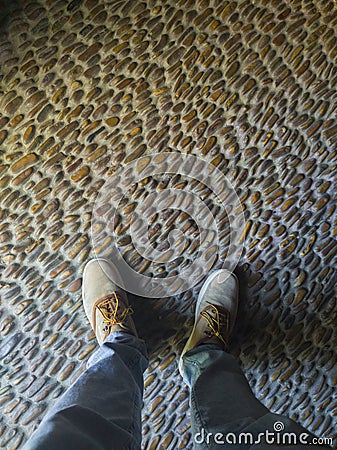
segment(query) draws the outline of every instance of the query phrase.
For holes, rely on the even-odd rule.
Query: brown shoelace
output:
[[[221,309],[213,304],[209,303],[212,307],[213,316],[209,311],[203,310],[199,315],[204,318],[207,322],[208,326],[211,329],[204,332],[209,337],[215,336],[221,341],[226,349],[228,345],[227,339],[224,338],[224,333],[226,337],[228,337],[229,329],[229,312],[221,307]]]
[[[95,305],[94,312],[94,329],[96,329],[96,316],[95,312],[97,308],[103,317],[105,326],[102,332],[109,332],[113,325],[125,326],[125,322],[127,317],[134,312],[131,306],[126,307],[120,314],[117,314],[119,307],[120,302],[116,292],[112,293],[98,300]]]

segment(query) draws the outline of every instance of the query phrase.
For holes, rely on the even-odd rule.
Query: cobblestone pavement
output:
[[[285,413],[321,437],[336,437],[337,396],[336,334],[337,228],[336,211],[337,149],[337,4],[330,0],[83,0],[23,0],[21,4],[10,3],[9,21],[2,6],[0,41],[0,322],[1,388],[0,448],[19,449],[50,406],[84,369],[86,360],[97,346],[81,305],[81,276],[85,262],[93,255],[90,227],[95,198],[106,182],[120,168],[143,155],[176,151],[196,155],[215,165],[232,183],[244,208],[246,224],[241,240],[245,245],[238,267],[241,286],[239,321],[232,343],[232,351],[239,359],[257,397],[275,412]],[[143,449],[192,449],[189,421],[188,393],[177,371],[177,360],[193,320],[193,307],[200,283],[183,294],[160,299],[135,299],[140,334],[149,340],[151,362],[146,377],[143,436]],[[178,189],[177,203],[187,190],[195,188],[200,198],[209,207],[218,226],[219,252],[215,267],[220,267],[228,249],[228,221],[209,188],[178,175],[167,177],[147,177],[126,192],[121,219],[115,222],[110,238],[114,240],[129,263],[145,274],[165,276],[175,274],[193,261],[198,251],[199,226],[174,204],[163,205],[168,209],[149,218],[151,240],[160,249],[166,249],[168,231],[181,230],[187,243],[178,259],[147,264],[136,252],[130,231],[131,214],[149,193],[157,193],[168,187]]]

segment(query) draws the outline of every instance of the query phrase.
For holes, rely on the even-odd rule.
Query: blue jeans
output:
[[[66,450],[141,449],[141,411],[143,392],[143,373],[146,369],[148,364],[145,343],[132,335],[125,333],[119,332],[110,335],[104,343],[92,356],[88,362],[87,369],[57,402],[25,445],[23,449],[58,450]]]
[[[308,450],[308,448],[316,449],[331,448],[317,445],[310,445],[316,437],[288,417],[272,413],[255,398],[248,383],[236,360],[229,354],[223,351],[214,345],[202,345],[193,349],[184,355],[184,379],[190,389],[191,422],[192,434],[194,441],[194,448],[198,450],[223,449],[259,449],[263,450],[274,449]],[[290,440],[280,432],[279,427],[283,428],[285,433],[293,433]]]
[[[104,343],[89,360],[87,369],[59,400],[46,416],[23,448],[27,450],[120,450],[141,448],[141,412],[143,393],[143,374],[148,364],[145,342],[127,333],[118,332],[110,335]],[[309,447],[298,445],[290,447],[283,446],[235,445],[225,442],[226,433],[273,431],[274,422],[282,422],[288,432],[307,433],[304,429],[289,419],[269,412],[253,395],[245,378],[236,361],[228,354],[211,345],[203,345],[192,350],[184,356],[184,379],[190,388],[191,419],[192,431],[196,449],[228,448],[281,449],[303,449]]]

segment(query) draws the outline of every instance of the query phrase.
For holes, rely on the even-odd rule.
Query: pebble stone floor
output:
[[[232,353],[237,356],[256,396],[269,408],[292,417],[320,437],[332,437],[337,448],[337,315],[336,295],[337,273],[337,188],[337,2],[329,0],[25,0],[1,4],[0,57],[0,358],[0,448],[20,449],[48,409],[84,369],[88,357],[96,348],[95,338],[85,318],[81,300],[81,278],[85,262],[94,255],[90,227],[95,197],[114,172],[142,155],[174,151],[196,155],[217,166],[234,186],[245,211],[244,249],[237,268],[241,287],[239,318],[232,341]],[[189,415],[188,394],[177,369],[177,361],[193,321],[193,308],[201,283],[184,293],[160,299],[135,298],[135,314],[141,335],[149,342],[150,366],[146,373],[143,418],[143,449],[192,449]],[[198,227],[189,216],[167,205],[167,210],[148,219],[152,240],[160,248],[165,245],[168,229],[181,229],[188,243],[180,257],[167,263],[142,265],[139,270],[159,277],[176,273],[195,256]],[[128,191],[123,207],[124,220],[115,223],[114,238],[129,264],[139,265],[127,218],[149,192],[157,192],[171,186],[183,192],[192,182],[178,175],[165,179],[147,178]],[[214,267],[220,267],[228,244],[228,225],[209,188],[193,183],[201,198],[210,208],[219,226],[220,253]]]

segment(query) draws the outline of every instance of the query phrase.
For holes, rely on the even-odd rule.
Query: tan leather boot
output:
[[[83,275],[82,288],[82,295],[85,312],[94,331],[100,346],[110,334],[117,331],[124,331],[137,336],[137,332],[133,321],[130,315],[134,312],[128,302],[128,298],[124,289],[119,286],[123,286],[121,278],[115,266],[107,260],[101,258],[91,260],[86,264]],[[118,286],[114,281],[118,281]]]
[[[225,269],[221,269],[214,272],[207,278],[199,294],[196,306],[194,327],[188,340],[182,352],[179,363],[179,370],[182,375],[182,359],[185,353],[199,345],[204,344],[215,344],[225,351],[228,347],[229,337],[235,323],[237,313],[238,301],[238,280],[236,276]]]

